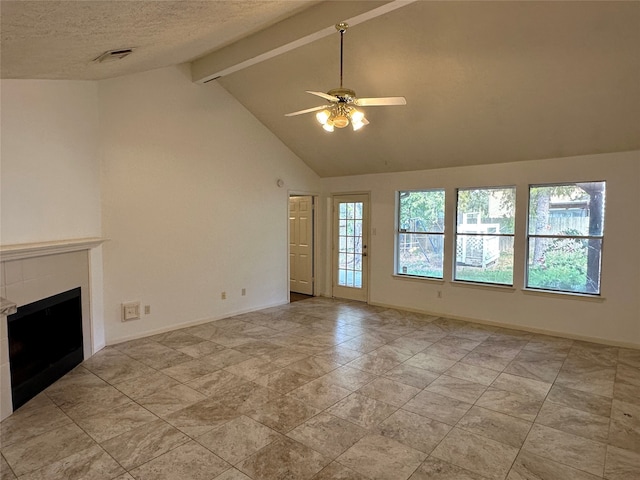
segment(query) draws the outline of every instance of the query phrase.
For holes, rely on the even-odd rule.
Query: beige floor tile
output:
[[[285,394],[312,381],[314,378],[310,377],[286,368],[278,370],[255,379],[254,382],[260,385],[268,388],[282,394]]]
[[[314,407],[323,410],[331,406],[351,394],[351,390],[333,384],[323,376],[294,390],[286,395]]]
[[[548,360],[524,361],[516,358],[505,368],[504,372],[507,373],[544,382],[550,383],[554,382],[562,366],[563,361]]]
[[[102,447],[121,465],[126,469],[130,470],[151,460],[189,441],[188,437],[162,420],[157,420],[110,439],[103,443]]]
[[[518,449],[507,445],[454,427],[449,433],[445,439],[431,452],[434,457],[459,466],[491,479],[500,480],[505,478],[518,453]]]
[[[135,480],[173,478],[207,480],[405,480],[635,480],[640,477],[640,355],[637,350],[612,347],[350,302],[317,297],[107,347],[60,379],[0,424],[0,480],[19,480],[10,467],[14,465],[21,480]]]
[[[257,452],[257,451],[279,438],[281,436],[277,432],[245,416],[240,416],[205,434],[196,438],[196,441],[208,449],[230,464],[234,465]]]
[[[358,389],[375,379],[375,376],[367,372],[346,366],[342,366],[321,377],[324,380],[330,383],[349,390],[353,391]]]
[[[407,480],[426,457],[424,453],[415,450],[390,438],[377,435],[370,435],[363,438],[341,455],[336,461],[370,478],[378,480]]]
[[[279,367],[270,363],[266,363],[261,359],[257,357],[251,357],[246,360],[224,368],[224,370],[246,380],[252,381],[279,369]]]
[[[186,384],[189,387],[205,395],[210,396],[220,395],[228,391],[241,386],[249,384],[249,381],[224,370],[219,370],[201,377]]]
[[[423,352],[422,352],[415,355],[406,361],[405,364],[415,367],[431,371],[439,374],[443,373],[450,368],[456,363],[456,360],[441,357]]]
[[[620,448],[640,453],[640,405],[632,404],[614,400],[612,406],[611,421],[609,433],[609,443]]]
[[[0,480],[16,480],[16,477],[4,458],[0,454]]]
[[[572,408],[556,404],[546,401],[543,405],[535,422],[540,424],[597,441],[606,443],[608,438],[610,419],[606,417],[596,415]]]
[[[239,363],[249,359],[250,356],[233,349],[228,348],[200,358],[209,363],[217,369],[222,369]]]
[[[531,427],[532,423],[515,417],[474,406],[461,419],[456,426],[461,429],[487,437],[513,447],[520,448],[524,442]]]
[[[280,480],[286,478],[301,480],[311,479],[317,473],[330,463],[330,460],[314,450],[286,437],[281,437],[239,464],[237,468],[255,480]]]
[[[188,406],[198,402],[206,398],[204,395],[189,387],[180,384],[165,390],[158,391],[136,401],[142,406],[160,417],[164,417],[176,411],[183,409]]]
[[[385,378],[377,378],[357,391],[359,393],[394,406],[400,407],[407,402],[421,391],[419,388],[414,387]]]
[[[478,400],[475,405],[529,421],[534,421],[544,401],[504,390],[500,390],[490,387]]]
[[[216,477],[212,480],[252,480],[251,478],[245,475],[245,474],[234,468],[231,468],[220,475]]]
[[[449,376],[477,383],[483,385],[488,386],[497,378],[500,373],[499,371],[462,363],[458,362],[446,371],[445,374]]]
[[[438,421],[452,426],[456,424],[472,406],[471,404],[433,393],[424,390],[402,407],[403,409]]]
[[[578,470],[543,457],[538,456],[526,451],[521,451],[516,460],[506,480],[534,480],[538,479],[549,480],[596,480],[602,478],[586,472]]]
[[[161,370],[162,373],[182,383],[187,383],[217,370],[211,363],[198,359],[193,359],[193,360],[181,363],[178,365],[166,368]]]
[[[216,352],[224,350],[224,347],[209,341],[201,341],[195,344],[179,348],[177,350],[181,352],[194,358],[199,358],[210,355]]]
[[[607,452],[605,466],[605,478],[608,480],[637,480],[640,476],[640,453],[622,449],[609,445],[607,448]]]
[[[640,350],[635,349],[631,349],[619,348],[618,359],[619,363],[625,365],[639,369],[640,369]]]
[[[429,454],[447,434],[451,430],[451,426],[411,412],[400,409],[394,413],[374,429],[372,430],[381,435],[395,440],[423,453]]]
[[[131,474],[138,480],[170,480],[179,479],[208,480],[228,469],[229,465],[207,449],[193,441],[190,441],[153,459],[141,466],[131,470]]]
[[[611,411],[612,399],[607,397],[597,395],[556,385],[554,384],[548,394],[547,401],[560,405],[576,409],[599,416],[610,417]]]
[[[313,480],[369,480],[368,478],[344,466],[335,462],[330,464],[311,479]]]
[[[535,424],[531,430],[523,447],[523,451],[547,458],[597,476],[603,475],[606,448],[604,444],[544,426]]]
[[[149,423],[158,419],[158,417],[138,404],[132,402],[123,406],[119,406],[107,412],[77,420],[77,424],[98,443],[100,443],[140,426]]]
[[[555,384],[569,388],[611,398],[613,397],[614,384],[616,371],[615,367],[596,365],[580,365],[572,364],[567,360],[560,371],[556,380]]]
[[[474,350],[459,361],[462,363],[468,364],[499,371],[503,371],[511,361],[513,359],[507,358],[502,358],[488,353],[480,352]]]
[[[381,375],[399,365],[402,361],[387,358],[383,356],[374,356],[372,352],[369,354],[365,354],[349,363],[346,366],[364,371],[374,375]]]
[[[42,434],[73,422],[64,412],[52,403],[40,408],[20,408],[1,423],[0,432],[1,438],[0,447],[6,447],[15,443],[24,441],[29,438]]]
[[[422,389],[439,377],[439,374],[420,368],[409,365],[404,363],[388,371],[384,375],[384,377],[398,382]]]
[[[256,404],[243,407],[240,411],[246,415],[263,424],[281,433],[286,433],[313,416],[320,412],[320,410],[294,399],[290,397],[278,395],[278,396],[261,401]]]
[[[309,377],[316,378],[321,376],[334,370],[340,366],[340,364],[331,360],[324,358],[311,356],[288,365],[288,369]]]
[[[291,438],[319,452],[329,458],[336,458],[364,436],[368,434],[368,430],[343,419],[327,413],[320,413],[320,414],[308,420],[291,431],[286,435]]]
[[[425,391],[438,394],[444,396],[468,403],[473,403],[483,394],[487,387],[484,385],[453,377],[446,375],[442,375],[426,387]]]
[[[445,337],[445,338],[431,345],[423,350],[422,353],[429,355],[434,355],[441,358],[445,358],[451,360],[458,361],[467,355],[471,350],[471,348],[467,349],[455,345],[458,344],[466,344],[470,342],[461,338],[458,342],[452,341],[456,337]]]
[[[429,457],[414,473],[409,480],[487,480],[487,478],[478,474],[434,457]]]
[[[520,394],[538,400],[544,400],[551,387],[550,383],[531,379],[506,373],[501,373],[491,385],[494,388]]]
[[[388,404],[365,396],[358,393],[354,393],[327,409],[327,412],[356,424],[364,428],[371,428],[380,423],[390,416],[398,408]]]
[[[20,477],[21,480],[82,480],[86,479],[97,480],[110,480],[124,473],[124,469],[109,455],[100,447],[95,445],[50,464],[40,469]]]
[[[2,454],[13,471],[18,477],[25,474],[39,469],[95,445],[93,440],[75,424],[69,424],[20,442],[2,448]]]
[[[178,381],[159,372],[156,372],[144,377],[144,381],[136,378],[120,383],[116,383],[114,384],[117,389],[135,401],[139,399],[160,391],[166,390],[179,384]]]

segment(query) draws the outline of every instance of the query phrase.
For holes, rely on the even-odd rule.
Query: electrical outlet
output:
[[[151,313],[151,306],[149,305],[145,305],[144,310],[144,314],[147,315]]]
[[[224,300],[226,299],[226,292],[223,291],[221,294],[221,299]]]
[[[122,304],[122,322],[138,319],[140,319],[140,302],[130,302]]]
[[[246,296],[246,288],[242,288],[241,293],[242,296]]]

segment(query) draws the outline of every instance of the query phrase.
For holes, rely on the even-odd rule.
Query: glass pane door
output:
[[[367,252],[367,228],[368,195],[344,195],[339,197],[334,197],[334,227],[335,231],[334,240],[334,282],[333,295],[337,297],[366,301],[367,297],[366,284]]]

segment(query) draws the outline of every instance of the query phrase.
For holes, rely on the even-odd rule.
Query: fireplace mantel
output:
[[[89,250],[102,244],[106,239],[97,237],[62,240],[45,242],[4,245],[0,245],[0,261],[10,261],[49,255],[85,250]]]
[[[102,245],[107,239],[96,237],[42,242],[0,245],[0,262],[3,273],[1,282],[3,299],[1,303],[0,356],[0,421],[12,413],[11,378],[7,329],[7,316],[12,314],[15,308],[64,291],[80,286],[85,293],[82,303],[84,358],[88,358],[105,346],[104,336],[102,274]]]

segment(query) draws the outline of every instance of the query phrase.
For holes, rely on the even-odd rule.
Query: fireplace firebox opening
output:
[[[19,307],[16,313],[7,317],[10,368],[11,372],[11,383],[14,411],[81,363],[84,358],[83,343],[81,296],[81,288],[77,287],[71,290]]]

